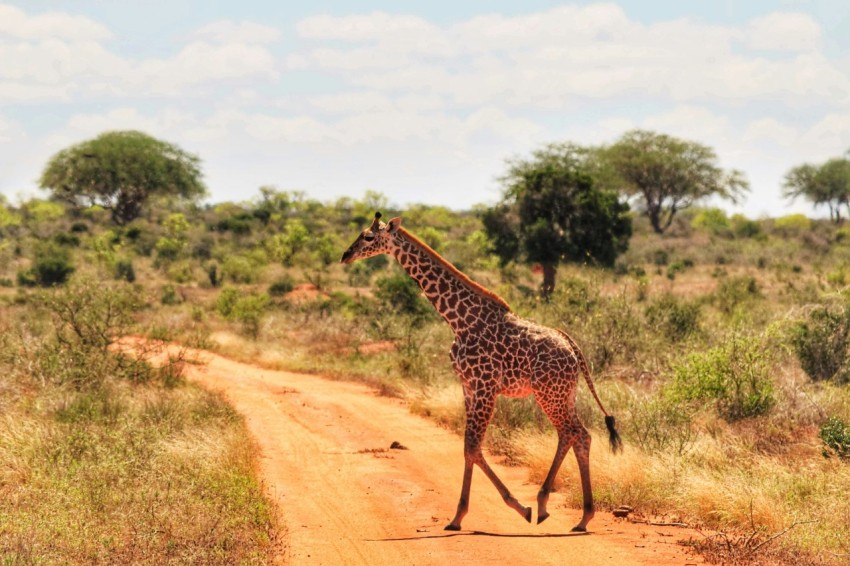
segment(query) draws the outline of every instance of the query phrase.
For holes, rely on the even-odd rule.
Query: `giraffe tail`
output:
[[[588,387],[604,416],[604,420],[609,436],[609,442],[612,452],[617,453],[622,451],[623,447],[622,441],[616,427],[616,421],[614,416],[609,414],[604,407],[595,389],[591,376],[589,366],[583,353],[576,342],[564,331],[556,329],[567,341],[570,345],[579,362],[580,368]]]

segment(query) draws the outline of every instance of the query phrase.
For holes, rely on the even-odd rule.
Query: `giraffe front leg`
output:
[[[543,483],[537,497],[538,509],[537,525],[541,523],[549,517],[547,506],[550,492],[551,493],[553,484],[564,458],[569,450],[570,446],[567,435],[562,430],[558,430],[558,443],[554,459],[546,478]]]
[[[471,480],[473,464],[477,464],[496,487],[506,504],[515,510],[529,522],[531,521],[532,508],[522,506],[496,475],[485,460],[481,449],[481,445],[495,405],[494,399],[488,398],[479,398],[469,394],[465,400],[467,420],[464,442],[464,452],[465,464],[462,490],[455,517],[450,524],[445,527],[446,530],[460,530],[461,521],[468,511]]]

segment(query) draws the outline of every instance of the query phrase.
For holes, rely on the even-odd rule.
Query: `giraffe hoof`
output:
[[[544,521],[550,516],[548,512],[538,516],[537,523],[537,524],[541,524]]]
[[[532,508],[528,507],[525,512],[525,520],[529,523],[531,523],[532,513]]]
[[[585,526],[577,525],[571,529],[571,532],[587,532],[587,530]]]
[[[449,531],[460,531],[461,529],[460,525],[448,524],[444,529],[444,530]]]

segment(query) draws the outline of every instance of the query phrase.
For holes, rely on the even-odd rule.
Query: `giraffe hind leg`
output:
[[[585,532],[588,522],[594,517],[595,513],[590,476],[589,456],[591,441],[591,436],[583,426],[579,424],[579,433],[576,438],[573,447],[579,469],[583,496],[583,515],[581,521],[571,530],[575,532]]]

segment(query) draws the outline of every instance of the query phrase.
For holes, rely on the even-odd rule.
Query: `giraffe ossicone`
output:
[[[591,437],[576,415],[575,399],[579,376],[583,375],[588,387],[604,415],[612,450],[619,451],[622,445],[613,418],[604,408],[595,390],[587,363],[577,343],[565,332],[543,326],[516,316],[502,298],[473,281],[426,244],[401,227],[401,218],[394,218],[385,223],[377,211],[371,226],[363,231],[342,256],[341,263],[347,263],[381,254],[393,256],[407,273],[416,281],[426,297],[452,329],[455,337],[450,351],[453,368],[462,383],[466,416],[464,443],[464,472],[461,493],[455,516],[445,529],[458,531],[468,510],[473,465],[477,465],[496,487],[506,504],[530,522],[533,509],[521,505],[487,463],[482,451],[482,443],[494,409],[497,396],[522,397],[532,394],[558,433],[558,444],[552,464],[537,496],[537,524],[548,518],[547,504],[554,480],[568,451],[572,448],[577,459],[583,495],[583,516],[572,531],[584,531],[594,512],[589,463]]]

